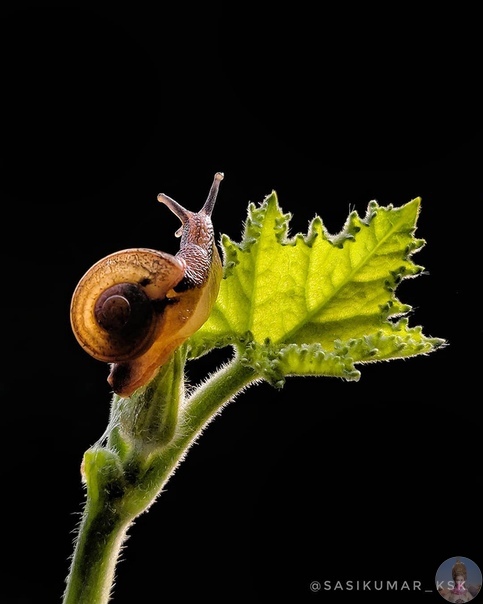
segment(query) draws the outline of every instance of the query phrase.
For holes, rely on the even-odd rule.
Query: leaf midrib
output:
[[[398,221],[394,223],[392,227],[384,237],[378,241],[377,245],[373,249],[349,274],[345,280],[334,290],[332,295],[327,298],[313,310],[307,313],[304,317],[303,321],[301,321],[296,325],[282,337],[277,340],[276,344],[289,341],[293,338],[295,334],[314,318],[340,291],[344,287],[350,282],[355,274],[367,263],[369,259],[375,255],[377,251],[388,238],[398,231],[400,227],[406,220],[401,216]],[[310,254],[309,259],[309,266],[306,271],[309,272],[310,265],[312,261],[312,257]],[[349,240],[346,244],[350,244]],[[355,243],[356,241],[351,242]]]

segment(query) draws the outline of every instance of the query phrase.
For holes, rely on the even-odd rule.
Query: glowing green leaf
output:
[[[354,364],[427,354],[445,343],[444,339],[424,337],[421,327],[409,327],[406,315],[412,307],[399,301],[394,292],[401,280],[419,275],[424,268],[412,262],[412,256],[426,241],[413,237],[420,208],[419,197],[398,208],[391,206],[382,207],[372,200],[363,219],[353,210],[339,235],[329,235],[319,215],[313,219],[306,234],[288,238],[290,214],[282,214],[276,194],[272,192],[257,208],[250,203],[242,241],[238,244],[223,235],[224,277],[217,301],[209,319],[189,341],[191,357],[199,356],[215,347],[233,345],[243,361],[274,385],[281,386],[286,375],[328,375],[357,380],[360,375]]]

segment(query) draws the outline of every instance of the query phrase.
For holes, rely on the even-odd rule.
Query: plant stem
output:
[[[75,551],[63,601],[64,604],[103,604],[108,602],[114,578],[115,569],[121,546],[125,538],[129,523],[122,523],[109,509],[97,510],[91,510],[88,501],[85,507],[81,524],[79,528]]]
[[[181,406],[179,412],[178,427],[172,440],[150,455],[136,461],[129,457],[129,466],[116,465],[113,452],[103,449],[103,454],[92,454],[89,459],[94,460],[88,484],[87,499],[79,529],[62,604],[106,604],[110,598],[118,558],[128,530],[136,517],[145,511],[153,503],[187,452],[206,426],[224,406],[246,387],[258,379],[252,368],[244,367],[237,356],[195,390]]]

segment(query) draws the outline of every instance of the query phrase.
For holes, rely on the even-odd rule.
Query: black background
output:
[[[321,215],[329,232],[339,232],[351,208],[364,215],[369,200],[399,206],[420,195],[423,204],[416,235],[428,243],[413,259],[428,273],[399,285],[398,298],[412,305],[411,325],[422,325],[425,335],[446,338],[450,345],[425,357],[360,367],[363,376],[357,384],[328,379],[291,379],[280,392],[263,383],[252,388],[223,410],[194,446],[155,505],[135,523],[118,567],[113,603],[206,599],[213,602],[387,601],[388,593],[310,592],[310,581],[379,580],[422,581],[422,588],[433,589],[436,570],[449,557],[462,555],[482,566],[478,486],[481,481],[480,348],[481,115],[475,16],[440,13],[423,17],[417,9],[389,15],[351,9],[340,14],[295,7],[263,13],[256,7],[182,6],[177,9],[115,8],[20,2],[2,9],[0,26],[2,98],[0,195],[4,275],[1,296],[3,346],[1,382],[2,412],[3,601],[10,603],[60,603],[84,493],[78,472],[83,452],[101,436],[107,424],[110,398],[106,366],[85,355],[69,330],[69,302],[75,285],[87,268],[107,253],[129,247],[152,247],[175,253],[177,219],[155,200],[161,190],[192,210],[201,208],[216,170],[225,173],[214,215],[215,229],[239,240],[248,202],[258,203],[274,189],[284,212],[292,212],[291,232],[305,231],[314,214]],[[223,359],[214,355],[188,367],[193,384]],[[440,601],[437,593],[390,593],[391,601]]]

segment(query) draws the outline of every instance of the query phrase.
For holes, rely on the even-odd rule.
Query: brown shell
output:
[[[150,249],[137,248],[119,251],[109,255],[95,263],[85,274],[77,285],[72,298],[70,315],[73,332],[79,343],[90,355],[99,360],[107,362],[121,362],[131,360],[139,356],[149,348],[161,313],[159,311],[168,293],[183,278],[185,271],[185,264],[183,260],[169,254]],[[130,331],[125,335],[116,331],[110,331],[104,328],[96,318],[96,304],[104,292],[113,286],[124,283],[133,284],[140,288],[152,304],[150,316],[139,322],[146,326],[137,334]]]

